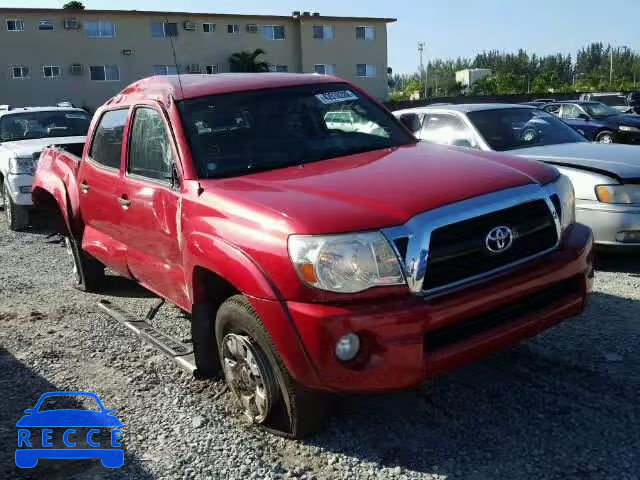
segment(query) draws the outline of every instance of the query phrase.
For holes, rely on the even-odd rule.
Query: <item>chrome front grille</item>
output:
[[[494,275],[545,254],[557,247],[560,240],[561,230],[558,211],[553,200],[557,194],[553,186],[525,185],[466,200],[417,215],[404,225],[382,230],[394,246],[403,263],[408,285],[412,292],[418,295],[426,295],[442,293]],[[494,227],[507,226],[513,232],[513,241],[509,248],[499,253],[489,251],[485,242],[487,235]]]

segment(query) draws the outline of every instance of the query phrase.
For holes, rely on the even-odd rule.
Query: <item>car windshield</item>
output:
[[[567,143],[586,142],[585,138],[563,122],[552,115],[539,109],[523,108],[510,108],[508,109],[481,110],[468,113],[469,118],[492,149],[498,151],[513,150],[523,148]]]
[[[619,95],[604,95],[600,96],[595,96],[591,99],[609,106],[627,106],[627,100],[625,96]]]
[[[45,398],[38,409],[39,412],[55,410],[64,410],[68,409],[79,410],[102,411],[93,397],[84,395],[55,395],[53,396],[49,396]]]
[[[219,95],[182,101],[180,107],[183,122],[200,178],[219,178],[296,165],[358,153],[410,144],[416,141],[391,114],[363,95],[344,84],[321,84]]]
[[[65,110],[55,110],[51,111],[43,111],[6,114],[0,118],[0,141],[15,141],[31,139],[74,136],[85,136],[88,130],[91,119],[90,115],[83,111]]]
[[[604,104],[599,102],[590,102],[582,105],[589,115],[596,118],[601,118],[619,115],[620,113],[619,111]]]

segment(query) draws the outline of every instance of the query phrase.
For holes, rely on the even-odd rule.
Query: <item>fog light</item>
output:
[[[353,359],[358,354],[360,347],[360,339],[358,335],[353,333],[350,333],[341,337],[336,344],[335,353],[338,359],[342,361],[349,361]]]
[[[31,193],[32,191],[32,187],[30,186],[20,186],[19,188],[20,192],[24,194]]]
[[[624,231],[616,234],[616,241],[623,243],[640,243],[640,231]]]

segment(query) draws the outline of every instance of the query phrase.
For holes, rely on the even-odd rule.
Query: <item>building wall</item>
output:
[[[134,81],[153,74],[154,65],[175,64],[170,38],[151,37],[150,23],[166,21],[178,23],[178,34],[173,40],[177,62],[184,74],[187,64],[216,65],[221,73],[229,70],[227,59],[233,52],[263,48],[267,53],[264,59],[271,64],[286,65],[289,71],[311,73],[317,63],[337,64],[337,75],[355,83],[383,101],[387,96],[387,50],[386,23],[383,19],[376,22],[376,40],[357,40],[355,30],[357,25],[374,25],[372,21],[360,22],[355,20],[318,17],[263,17],[191,14],[117,13],[82,11],[26,11],[17,12],[0,9],[0,68],[0,104],[23,105],[49,105],[66,100],[80,106],[96,107]],[[115,38],[88,38],[83,23],[93,20],[114,20],[116,25]],[[90,81],[89,65],[119,65],[120,81]],[[247,33],[246,24],[269,25],[281,25],[285,27],[285,40],[265,40],[260,33]],[[319,23],[335,25],[336,39],[325,41],[313,39],[312,26]],[[356,78],[356,63],[376,64],[376,78]],[[61,66],[61,79],[44,79],[42,69],[46,65]],[[30,67],[30,79],[13,79],[11,69],[13,65]],[[12,32],[7,30],[6,19],[24,19],[24,31]],[[38,20],[53,20],[55,25],[55,31],[39,31],[37,25]],[[82,26],[77,30],[65,30],[63,23],[67,18],[76,18]],[[82,64],[84,68],[82,75],[72,75],[69,68],[73,64]],[[240,34],[227,34],[227,24],[240,24]],[[203,33],[203,22],[216,24],[215,33]],[[196,31],[185,31],[183,22],[190,19],[196,23]],[[132,50],[131,55],[123,55],[122,50]]]

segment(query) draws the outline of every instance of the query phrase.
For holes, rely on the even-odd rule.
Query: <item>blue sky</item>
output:
[[[230,13],[250,13],[287,15],[294,10],[318,11],[325,15],[393,17],[399,20],[389,26],[389,65],[397,72],[410,72],[417,69],[417,40],[426,41],[426,52],[429,57],[469,57],[482,50],[497,49],[507,51],[523,48],[532,53],[544,54],[557,52],[574,53],[579,47],[594,41],[623,45],[640,51],[640,0],[451,0],[407,0],[400,2],[389,0],[324,0],[320,1],[298,0],[281,0],[277,1],[251,0],[216,1],[190,0],[173,1],[165,0],[84,0],[85,7],[96,9],[125,9],[181,11]],[[61,0],[0,0],[0,7],[59,7],[65,2]]]

